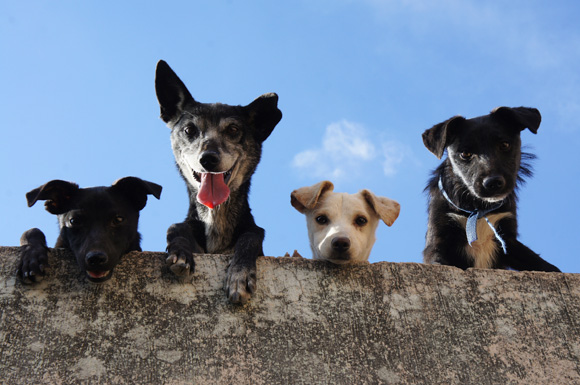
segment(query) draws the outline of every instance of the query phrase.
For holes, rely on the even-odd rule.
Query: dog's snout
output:
[[[505,179],[501,176],[492,176],[484,179],[483,184],[484,188],[489,191],[492,192],[496,192],[501,190],[505,185]]]
[[[86,262],[89,267],[92,267],[102,265],[107,263],[108,259],[107,254],[101,251],[92,251],[86,254]]]
[[[332,239],[331,243],[332,249],[338,252],[344,252],[348,250],[349,250],[351,243],[350,244],[350,239],[346,237],[337,237]]]
[[[215,151],[208,150],[208,151],[203,152],[200,158],[200,163],[205,169],[209,171],[213,171],[219,164],[220,163],[220,159],[219,154]]]

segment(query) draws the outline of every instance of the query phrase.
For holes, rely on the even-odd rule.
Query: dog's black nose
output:
[[[495,192],[499,191],[504,187],[505,183],[505,179],[501,176],[492,176],[484,179],[483,184],[484,188],[489,191],[491,192]]]
[[[350,239],[346,237],[337,237],[332,239],[331,244],[333,250],[340,252],[344,252],[348,250],[350,247]]]
[[[215,151],[206,151],[204,152],[203,152],[200,159],[200,163],[205,169],[209,171],[213,171],[218,165],[220,162],[219,154]]]
[[[92,251],[86,254],[86,262],[88,266],[98,266],[107,263],[108,259],[107,255],[103,252],[99,251]]]

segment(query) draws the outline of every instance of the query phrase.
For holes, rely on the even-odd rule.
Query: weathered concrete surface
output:
[[[454,268],[413,264],[380,263],[354,267],[337,267],[321,262],[291,258],[261,258],[258,263],[258,292],[244,308],[228,304],[222,288],[227,256],[199,256],[193,283],[178,282],[163,266],[163,253],[134,253],[125,257],[112,280],[100,286],[86,282],[67,252],[52,249],[50,260],[52,267],[49,278],[34,286],[24,286],[15,277],[18,248],[0,248],[0,383],[53,384],[96,383],[119,384],[148,383],[162,384],[213,383],[260,384],[297,383],[361,384],[365,383],[422,384],[567,384],[580,383],[580,276],[571,274],[473,270],[465,272]]]

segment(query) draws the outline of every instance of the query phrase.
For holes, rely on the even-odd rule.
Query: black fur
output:
[[[164,61],[158,61],[155,83],[162,119],[171,130],[171,142],[178,168],[187,186],[190,201],[188,213],[184,222],[175,224],[168,229],[167,238],[168,265],[175,274],[185,276],[194,271],[193,253],[210,253],[233,254],[228,270],[225,285],[228,297],[232,303],[245,303],[254,291],[256,284],[256,258],[264,254],[262,246],[265,232],[255,224],[248,202],[251,178],[260,160],[263,141],[268,137],[283,115],[277,107],[278,96],[273,93],[262,95],[247,106],[234,106],[217,103],[213,104],[200,103],[194,100],[184,84]],[[202,202],[200,196],[202,188],[201,177],[209,175],[225,174],[224,180],[229,189],[229,195],[225,201],[219,201],[213,208]]]
[[[529,162],[535,156],[521,152],[520,132],[526,128],[536,134],[542,117],[537,109],[521,107],[517,108],[500,107],[487,115],[469,119],[458,116],[436,125],[422,133],[425,146],[440,159],[447,149],[447,157],[434,172],[426,188],[429,193],[429,218],[424,253],[424,263],[451,265],[464,269],[471,267],[508,268],[520,270],[560,271],[556,267],[545,261],[540,256],[518,241],[516,209],[518,184],[522,183],[524,177],[532,175]],[[507,255],[503,251],[498,240],[492,235],[487,242],[494,242],[495,246],[489,243],[484,243],[491,247],[483,248],[484,239],[477,240],[473,249],[467,242],[465,224],[459,222],[461,217],[467,218],[468,214],[454,208],[444,197],[438,186],[439,179],[452,202],[462,209],[471,211],[491,208],[502,202],[501,206],[486,216],[498,218],[495,228],[506,243]],[[476,252],[475,247],[485,251]],[[484,232],[487,225],[482,224]]]
[[[101,282],[108,280],[112,275],[115,267],[123,255],[131,251],[140,251],[140,235],[137,230],[140,210],[146,205],[147,195],[153,195],[159,200],[162,187],[154,183],[145,181],[135,177],[128,177],[118,180],[109,187],[79,188],[77,184],[60,180],[53,180],[38,188],[28,192],[26,196],[29,208],[40,200],[45,200],[46,210],[58,216],[60,231],[55,247],[70,249],[75,255],[78,265],[90,281]],[[47,246],[44,234],[36,227],[25,232],[21,238],[22,252],[17,274],[27,282],[37,282],[46,274],[45,269],[48,265]]]

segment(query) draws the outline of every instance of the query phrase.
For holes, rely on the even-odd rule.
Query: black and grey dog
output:
[[[518,270],[560,271],[517,240],[516,195],[517,185],[523,181],[523,177],[532,175],[527,160],[533,159],[533,155],[521,152],[520,132],[526,128],[536,135],[542,117],[537,109],[521,107],[515,108],[499,107],[487,115],[469,119],[457,116],[436,125],[423,133],[423,141],[426,147],[440,159],[447,149],[447,157],[435,171],[426,189],[430,195],[428,229],[426,237],[426,246],[423,253],[425,263],[451,265],[464,269],[471,267],[486,268],[510,268]]]
[[[229,300],[234,303],[245,303],[256,288],[256,258],[263,255],[264,230],[256,225],[249,206],[248,199],[251,178],[261,158],[262,142],[266,140],[282,117],[282,113],[277,107],[278,96],[274,93],[264,94],[246,106],[234,106],[222,104],[206,104],[195,101],[182,82],[165,61],[159,61],[156,71],[155,85],[161,112],[161,118],[171,130],[171,142],[177,166],[186,183],[189,195],[189,209],[185,222],[172,225],[167,232],[167,263],[176,275],[184,276],[194,271],[193,253],[233,254],[227,273],[225,287]]]
[[[53,180],[27,193],[26,196],[29,208],[40,200],[45,200],[45,207],[47,211],[58,216],[60,232],[54,248],[66,248],[72,250],[79,266],[91,282],[103,282],[111,278],[114,269],[123,255],[131,251],[140,251],[140,235],[137,230],[140,210],[146,205],[147,195],[152,195],[159,199],[162,189],[159,185],[134,177],[126,177],[118,180],[109,187],[80,188],[77,184],[60,180]],[[21,238],[21,258],[17,272],[25,282],[36,282],[41,280],[45,275],[48,264],[47,245],[45,236],[39,229],[34,228],[25,232]]]

